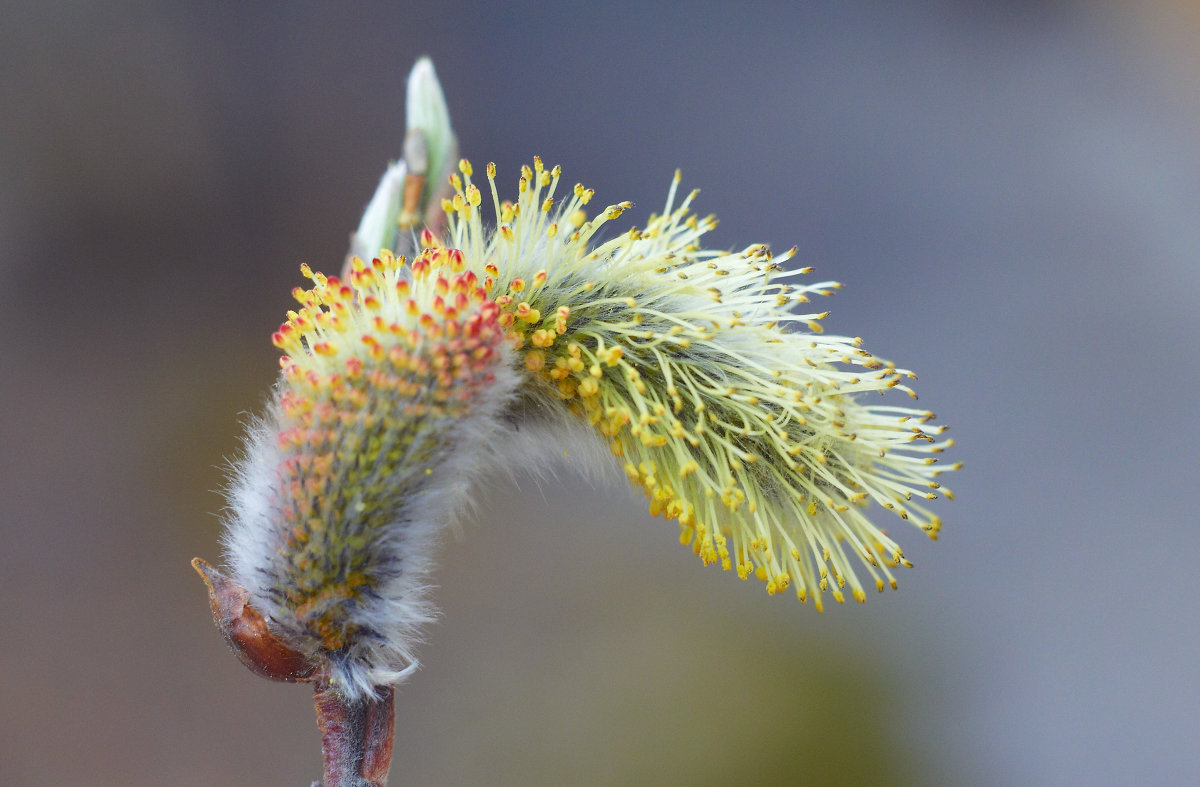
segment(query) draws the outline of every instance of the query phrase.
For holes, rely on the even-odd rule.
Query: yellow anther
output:
[[[528,370],[533,371],[539,371],[545,366],[545,357],[543,352],[539,350],[535,350],[526,354],[525,359],[525,365]]]
[[[554,343],[556,336],[554,332],[543,329],[539,329],[530,334],[530,343],[535,347],[549,347]]]

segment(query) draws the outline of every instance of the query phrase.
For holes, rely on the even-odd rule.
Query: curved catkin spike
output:
[[[841,288],[837,282],[791,283],[812,270],[787,271],[781,266],[796,250],[775,257],[765,244],[752,245],[739,252],[705,250],[699,240],[717,221],[690,213],[694,191],[676,208],[677,171],[663,213],[596,246],[588,246],[597,229],[631,207],[625,202],[579,217],[591,192],[577,185],[574,196],[552,211],[541,201],[537,186],[550,182],[539,160],[524,169],[516,202],[498,218],[502,232],[487,231],[477,215],[460,209],[467,191],[449,203],[448,245],[461,249],[468,268],[482,260],[495,279],[488,292],[500,307],[527,376],[521,412],[550,412],[591,425],[620,460],[630,481],[648,495],[651,513],[680,521],[682,540],[705,562],[760,579],[771,594],[791,588],[802,601],[827,591],[840,603],[846,583],[857,601],[866,598],[854,566],[863,564],[879,588],[896,585],[890,569],[907,563],[898,545],[862,513],[874,500],[936,538],[941,520],[910,500],[952,495],[935,480],[937,457],[952,441],[939,439],[944,427],[928,425],[933,413],[867,402],[864,397],[894,389],[916,397],[902,381],[916,376],[868,354],[859,338],[826,335],[820,323],[829,313],[806,305]]]
[[[483,168],[492,199],[485,205],[470,162],[459,161],[442,234],[424,229],[412,261],[385,249],[372,259],[353,258],[340,279],[301,268],[312,287],[294,292],[299,305],[272,338],[285,355],[275,397],[249,437],[231,489],[226,543],[234,577],[281,641],[319,667],[338,697],[370,700],[412,670],[420,627],[434,615],[426,597],[432,550],[439,534],[472,502],[472,481],[489,468],[562,458],[564,441],[587,434],[649,499],[650,513],[679,521],[681,539],[702,561],[761,581],[770,595],[791,590],[801,600],[865,600],[865,587],[895,587],[894,567],[910,565],[897,543],[865,515],[873,502],[937,538],[942,524],[924,502],[949,493],[939,482],[939,456],[949,445],[930,412],[868,401],[893,389],[906,393],[912,374],[868,354],[860,339],[823,333],[824,311],[808,304],[841,288],[836,282],[797,283],[805,273],[781,266],[796,250],[776,256],[762,243],[734,252],[703,249],[701,238],[717,221],[690,213],[695,191],[675,206],[677,176],[662,214],[623,232],[612,226],[633,204],[620,202],[587,214],[591,189],[559,190],[561,171],[537,159],[519,173],[514,201],[501,200],[494,164]],[[495,230],[481,213],[494,207]]]

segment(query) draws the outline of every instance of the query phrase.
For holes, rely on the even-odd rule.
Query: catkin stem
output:
[[[314,704],[322,742],[324,774],[323,787],[386,787],[393,745],[394,713],[394,689],[390,686],[381,690],[382,698],[354,703],[349,702],[323,679],[314,683]]]

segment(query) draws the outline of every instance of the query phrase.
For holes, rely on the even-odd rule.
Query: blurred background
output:
[[[676,166],[721,220],[710,246],[799,245],[798,262],[845,283],[826,326],[919,373],[922,402],[953,427],[962,461],[940,542],[892,527],[917,567],[900,575],[900,591],[820,614],[700,563],[631,491],[592,487],[568,471],[548,482],[496,483],[480,520],[444,546],[436,595],[444,614],[421,651],[424,668],[399,690],[393,784],[1179,784],[1200,781],[1197,490],[1200,263],[1200,13],[1194,4],[1065,2],[751,3],[386,3],[4,2],[0,19],[0,486],[0,783],[7,785],[308,785],[321,769],[309,690],[254,678],[224,649],[189,558],[217,559],[222,464],[274,380],[277,353],[268,340],[289,306],[301,261],[333,270],[385,163],[400,154],[405,77],[416,55],[434,57],[464,155],[498,164],[505,184],[534,153],[596,189],[598,203],[634,200],[633,224],[660,206]]]

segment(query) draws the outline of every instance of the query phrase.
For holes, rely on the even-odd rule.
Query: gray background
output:
[[[536,153],[596,189],[599,203],[634,200],[633,223],[659,207],[675,166],[702,192],[697,209],[721,217],[712,245],[800,245],[799,262],[845,283],[826,326],[919,373],[922,402],[953,427],[963,462],[940,543],[892,527],[918,567],[900,574],[901,591],[821,614],[700,564],[631,492],[593,487],[573,475],[498,483],[485,494],[485,516],[445,546],[436,595],[445,613],[422,650],[424,667],[399,693],[394,784],[1186,783],[1200,779],[1196,515],[1198,424],[1197,304],[1200,293],[1200,15],[1191,4],[999,3],[613,3],[257,3],[22,3],[0,12],[0,600],[0,781],[7,785],[307,785],[320,766],[308,691],[254,678],[223,649],[188,558],[216,558],[222,460],[235,451],[242,417],[260,403],[277,369],[269,335],[282,318],[302,260],[332,270],[386,160],[400,153],[404,78],[417,54],[434,56],[464,153],[478,166],[493,159],[511,189],[517,167]]]

